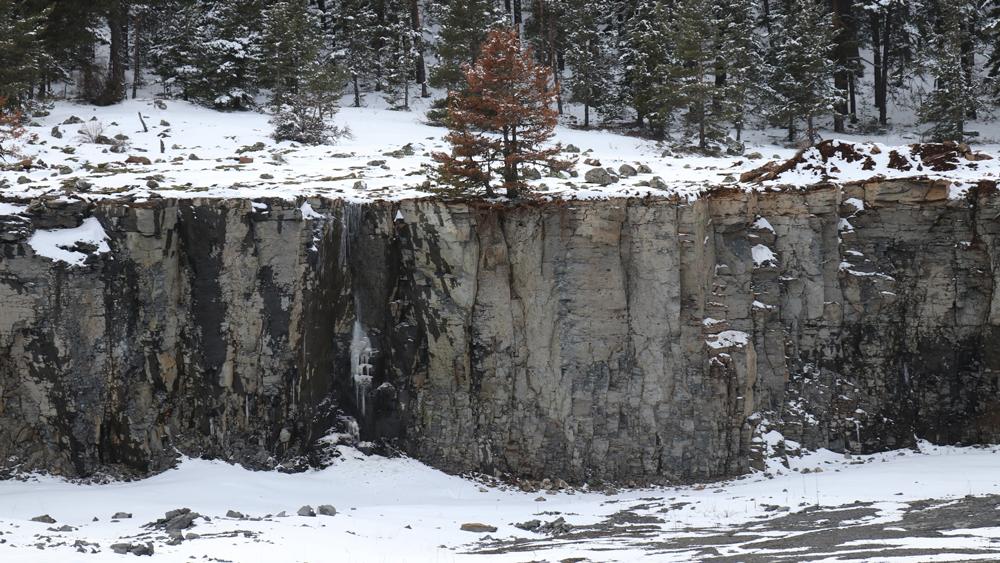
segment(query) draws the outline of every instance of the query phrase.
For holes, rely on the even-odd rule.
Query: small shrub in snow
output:
[[[293,141],[301,143],[314,145],[328,142],[330,138],[330,128],[322,118],[309,108],[290,104],[283,104],[275,110],[270,122],[274,129],[272,135],[276,141]]]
[[[80,127],[79,133],[85,142],[90,143],[99,143],[107,137],[104,135],[105,129],[104,124],[100,121],[87,121]]]
[[[323,144],[344,136],[348,134],[346,130],[330,125],[324,120],[323,115],[316,107],[304,104],[299,99],[292,102],[286,103],[276,108],[270,122],[273,128],[272,137],[277,141],[292,141],[312,145]]]

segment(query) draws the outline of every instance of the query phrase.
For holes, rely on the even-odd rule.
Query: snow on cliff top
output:
[[[67,102],[56,103],[49,116],[35,118],[29,130],[38,140],[16,146],[21,156],[0,164],[0,198],[11,200],[72,193],[90,199],[132,195],[140,199],[156,194],[163,197],[270,197],[327,196],[355,201],[394,200],[429,196],[423,185],[433,152],[446,150],[443,128],[425,125],[423,109],[406,112],[346,107],[336,115],[335,124],[348,127],[353,135],[334,144],[315,147],[271,140],[267,115],[253,112],[222,113],[177,100],[138,99],[103,108]],[[530,183],[543,197],[588,199],[675,195],[691,198],[720,183],[732,184],[766,161],[745,156],[715,157],[671,154],[655,142],[606,131],[559,128],[555,139],[582,152],[565,154],[577,159],[575,178],[543,177]],[[861,160],[835,152],[830,158],[816,148],[799,153],[772,145],[747,146],[746,154],[777,159],[765,167],[779,172],[761,182],[742,182],[747,189],[767,189],[780,185],[802,186],[823,180],[844,181],[868,178],[880,174],[890,177],[927,175],[909,151],[871,143],[863,145]],[[997,158],[966,163],[955,169],[930,172],[962,182],[995,177],[1000,168]],[[605,186],[585,182],[584,175],[597,165],[616,172],[625,164],[639,171]],[[121,148],[86,141],[81,129],[100,133],[110,141],[122,135]],[[893,167],[892,154],[900,154],[911,168]],[[795,167],[783,167],[787,159],[795,160]],[[30,159],[30,166],[22,166],[19,159]],[[144,131],[138,115],[142,115],[148,130]]]

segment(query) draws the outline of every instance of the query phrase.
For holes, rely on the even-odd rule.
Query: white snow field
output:
[[[157,101],[141,98],[102,108],[70,102],[56,102],[49,116],[34,118],[29,130],[37,140],[4,147],[19,154],[0,167],[0,196],[27,198],[67,192],[86,199],[135,195],[139,200],[154,194],[164,197],[284,197],[323,195],[357,201],[429,196],[421,187],[433,162],[430,153],[448,150],[442,138],[447,130],[427,125],[422,107],[409,112],[372,108],[343,107],[331,123],[351,130],[351,136],[323,146],[304,146],[271,140],[267,114],[252,112],[223,113],[178,100]],[[676,195],[691,198],[718,184],[735,184],[742,172],[756,168],[771,160],[784,160],[796,154],[793,149],[779,147],[765,132],[754,132],[743,156],[708,157],[689,153],[664,155],[664,144],[603,130],[583,130],[559,126],[554,141],[579,148],[581,152],[564,154],[577,160],[575,178],[542,177],[529,183],[543,198],[595,198]],[[1000,158],[965,163],[945,174],[920,170],[900,171],[886,168],[891,145],[907,142],[907,136],[883,136],[878,143],[866,143],[864,153],[872,157],[878,169],[863,169],[860,162],[836,161],[823,166],[802,166],[756,189],[782,185],[806,185],[825,179],[840,181],[864,179],[880,174],[889,177],[925,175],[945,177],[959,183],[997,177],[1000,172]],[[616,172],[623,163],[641,169],[638,174],[604,186],[583,181],[591,158]],[[112,152],[110,145],[89,143],[79,130],[99,131],[110,140],[117,135],[127,135],[119,152]],[[988,137],[975,150],[996,154],[1000,148]],[[27,169],[15,165],[22,159],[31,158],[33,166]],[[813,164],[816,154],[806,153],[805,164]],[[73,116],[84,123],[62,124]],[[57,126],[62,138],[54,138],[52,128]],[[144,132],[139,117],[140,112],[149,130]]]
[[[342,457],[328,468],[297,474],[255,472],[221,462],[185,459],[177,468],[141,481],[82,485],[42,476],[0,482],[0,562],[128,561],[135,556],[113,553],[111,544],[152,541],[155,561],[315,562],[320,561],[559,561],[563,560],[626,561],[760,560],[751,557],[785,555],[775,560],[833,561],[874,547],[881,555],[863,560],[896,561],[1000,559],[1000,495],[1000,476],[1000,447],[935,447],[922,442],[918,451],[907,450],[850,458],[824,450],[789,459],[790,469],[772,461],[768,470],[733,480],[702,485],[597,492],[569,491],[550,493],[488,487],[470,479],[446,475],[410,459],[367,456],[341,445]],[[985,525],[946,516],[936,530],[913,528],[906,519],[972,500],[986,503]],[[165,532],[141,527],[182,506],[200,514],[177,545],[167,545]],[[796,535],[813,534],[810,543],[853,528],[861,530],[863,540],[843,539],[813,557],[793,541]],[[532,519],[548,522],[562,516],[574,528],[552,538],[513,526]],[[297,516],[300,506],[334,505],[335,516]],[[497,527],[494,533],[472,533],[459,528],[470,521]],[[793,547],[784,549],[766,545],[768,541],[792,537]],[[46,513],[57,522],[47,524],[29,520]],[[116,511],[132,513],[131,519],[111,520]],[[705,537],[714,549],[709,554],[697,544]],[[224,516],[230,509],[244,514],[244,519]],[[873,539],[873,530],[889,536]],[[718,537],[735,543],[717,544]]]

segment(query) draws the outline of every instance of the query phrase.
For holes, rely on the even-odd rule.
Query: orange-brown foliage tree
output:
[[[16,139],[24,135],[26,131],[23,125],[24,120],[23,115],[20,111],[6,109],[7,98],[0,96],[0,158],[4,158],[11,153],[4,149],[4,142]]]
[[[442,192],[467,195],[483,190],[488,198],[494,195],[494,175],[498,174],[508,197],[518,197],[527,190],[521,171],[525,164],[534,164],[557,170],[568,168],[571,162],[558,159],[559,146],[543,146],[552,137],[558,114],[554,108],[555,90],[547,87],[547,71],[535,64],[531,49],[523,49],[516,31],[503,29],[493,31],[488,35],[475,64],[465,70],[467,86],[463,92],[449,92],[448,124],[450,131],[445,138],[452,146],[452,153],[435,153],[434,158],[438,163],[438,181],[447,186]]]

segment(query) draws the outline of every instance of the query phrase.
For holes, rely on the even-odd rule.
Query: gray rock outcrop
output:
[[[0,464],[69,475],[144,474],[172,466],[176,452],[226,459],[259,468],[307,464],[315,442],[345,417],[355,418],[363,440],[392,442],[419,459],[451,472],[476,471],[581,482],[709,479],[744,472],[767,453],[772,430],[805,446],[864,452],[911,445],[916,436],[944,444],[1000,441],[999,332],[1000,196],[989,182],[956,199],[943,181],[897,180],[768,192],[717,189],[694,201],[663,198],[501,206],[422,200],[355,205],[335,200],[286,201],[196,200],[105,201],[97,204],[38,201],[25,214],[0,218]],[[28,240],[38,230],[75,227],[95,216],[108,234],[109,253],[92,252],[81,267],[37,255]]]

